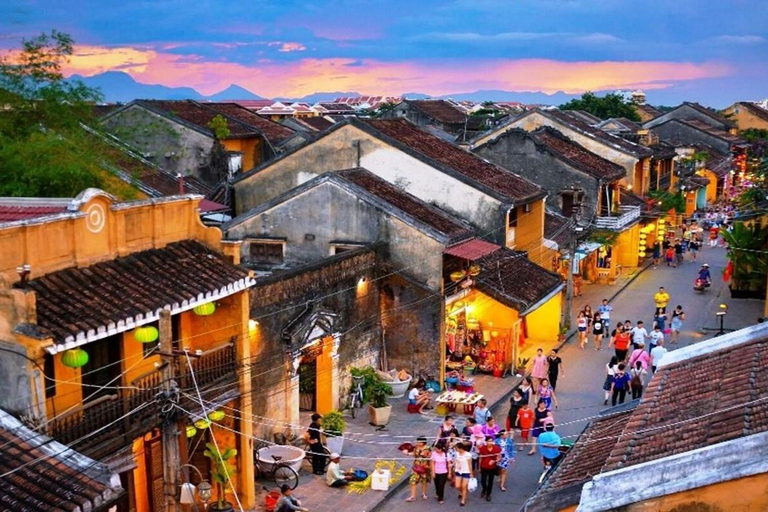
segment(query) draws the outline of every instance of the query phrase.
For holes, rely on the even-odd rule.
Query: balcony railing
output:
[[[620,206],[620,212],[618,215],[608,216],[600,216],[596,218],[595,224],[598,229],[616,230],[617,231],[623,229],[637,220],[640,216],[641,210],[639,206]]]
[[[120,418],[142,405],[153,401],[163,385],[162,372],[152,371],[134,380],[131,384],[136,389],[117,389],[115,394],[101,397],[59,416],[47,424],[47,434],[66,445],[76,442],[74,449],[95,458],[100,458],[128,444],[154,427],[159,425],[161,421],[159,407],[151,405],[140,410],[121,420]],[[202,391],[214,384],[224,383],[230,380],[234,383],[237,379],[234,340],[232,342],[208,351],[191,360],[197,384]],[[181,358],[178,365],[178,385],[183,390],[195,389],[194,383],[185,361]]]

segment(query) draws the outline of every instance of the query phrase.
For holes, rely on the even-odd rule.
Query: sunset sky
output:
[[[72,34],[78,46],[67,72],[88,76],[110,70],[124,71],[141,83],[191,87],[209,95],[236,83],[264,97],[285,96],[296,97],[320,91],[347,91],[391,95],[414,92],[438,95],[488,89],[576,93],[591,90],[641,88],[647,90],[649,101],[668,104],[688,98],[720,107],[738,99],[768,98],[768,2],[759,0],[412,0],[243,1],[184,0],[67,0],[5,0],[0,3],[0,48],[17,47],[19,40],[53,28]]]

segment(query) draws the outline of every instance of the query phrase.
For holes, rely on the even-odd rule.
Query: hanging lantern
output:
[[[65,351],[62,355],[61,361],[63,365],[73,369],[79,368],[87,364],[89,360],[88,353],[82,349],[76,348]]]
[[[639,236],[640,240],[645,240],[647,237],[648,236],[644,233],[641,233]]]
[[[217,422],[223,420],[226,416],[224,412],[220,410],[215,410],[208,414],[208,419],[213,422]]]
[[[492,331],[491,334],[492,338],[494,338],[498,337],[498,331]]]
[[[194,313],[199,316],[210,316],[215,312],[216,308],[215,304],[212,301],[207,303],[201,304],[193,308]]]
[[[211,423],[208,419],[200,419],[194,422],[194,427],[195,427],[200,430],[204,430],[210,427]]]
[[[462,280],[466,275],[467,274],[463,271],[458,271],[450,273],[450,277],[451,281],[456,282],[458,282]]]
[[[186,428],[186,438],[190,438],[194,437],[197,433],[198,432],[195,426],[189,424]]]
[[[660,218],[658,221],[659,227],[661,228],[666,222],[667,221],[663,218]]]
[[[475,276],[479,275],[480,271],[481,271],[480,266],[475,264],[476,265],[471,265],[469,268],[469,275],[474,277]]]
[[[159,336],[158,329],[153,326],[144,326],[138,328],[134,330],[134,337],[138,342],[143,343],[151,343],[157,340]]]

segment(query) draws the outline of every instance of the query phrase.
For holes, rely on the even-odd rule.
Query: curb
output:
[[[391,498],[399,492],[407,485],[409,479],[404,477],[401,481],[394,485],[383,495],[382,499],[375,504],[368,512],[376,512]],[[609,302],[613,301],[621,293],[652,265],[649,263],[641,268],[625,283],[609,298]],[[511,376],[516,382],[510,386],[509,391],[493,403],[488,406],[490,410],[507,401],[518,383],[522,382],[522,377]],[[557,346],[558,350],[562,348],[565,344],[569,342],[576,333],[575,329],[566,337],[564,341]]]

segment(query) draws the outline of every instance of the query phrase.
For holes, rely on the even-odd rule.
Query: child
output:
[[[522,442],[519,447],[519,451],[523,450],[523,446],[529,442],[530,433],[534,422],[534,412],[526,401],[518,412],[515,424],[516,427],[521,429],[521,434]]]
[[[665,257],[667,265],[668,266],[672,266],[674,259],[675,255],[675,251],[673,247],[669,246],[666,250]]]
[[[541,383],[538,390],[538,395],[541,400],[544,400],[547,409],[551,409],[552,402],[554,401],[556,409],[558,406],[558,402],[554,390],[550,385],[548,379],[541,379]]]

